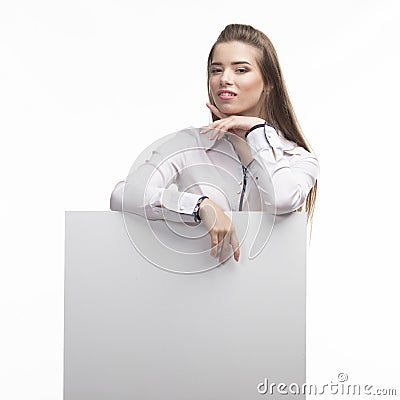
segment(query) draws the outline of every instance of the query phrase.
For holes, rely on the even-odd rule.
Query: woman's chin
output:
[[[223,113],[227,115],[238,115],[242,110],[236,107],[232,106],[231,106],[228,104],[223,104],[221,105],[217,105],[217,108]]]

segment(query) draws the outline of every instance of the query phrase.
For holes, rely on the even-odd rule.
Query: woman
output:
[[[231,220],[224,211],[267,211],[277,214],[290,213],[305,206],[308,222],[313,216],[319,167],[318,162],[298,125],[286,88],[274,47],[265,34],[249,25],[229,24],[221,33],[210,51],[207,65],[209,102],[207,106],[211,112],[213,123],[201,129],[188,128],[177,133],[152,152],[152,156],[129,174],[128,179],[117,184],[111,196],[111,209],[136,213],[151,219],[161,219],[202,222],[211,236],[211,254],[223,262],[229,257],[232,248],[234,259],[238,262],[240,254],[238,239]]]

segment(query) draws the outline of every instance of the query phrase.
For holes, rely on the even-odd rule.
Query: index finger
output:
[[[234,253],[234,257],[235,261],[237,261],[239,260],[240,252],[239,245],[239,241],[237,237],[236,232],[237,231],[233,230],[231,236],[231,240],[230,242],[232,246]]]
[[[217,116],[220,118],[224,118],[228,117],[228,115],[223,113],[215,106],[210,103],[206,103],[207,107]]]

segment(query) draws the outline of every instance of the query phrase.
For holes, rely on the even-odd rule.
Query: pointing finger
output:
[[[223,263],[228,259],[230,255],[229,252],[229,247],[231,239],[231,234],[229,231],[225,236],[222,242],[222,246],[221,250],[220,257],[219,261]]]
[[[229,115],[223,113],[216,107],[210,103],[206,103],[206,105],[217,117],[221,118],[225,118]]]
[[[218,237],[218,235],[216,234],[212,234],[211,243],[211,250],[210,255],[214,257],[216,257],[217,253]]]
[[[230,243],[231,243],[234,253],[234,257],[235,261],[237,261],[239,260],[240,252],[239,245],[239,241],[235,230],[232,231],[231,239]]]

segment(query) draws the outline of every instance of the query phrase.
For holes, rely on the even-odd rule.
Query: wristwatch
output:
[[[206,196],[203,196],[199,198],[197,202],[193,212],[192,214],[194,217],[195,222],[201,222],[201,217],[200,219],[199,211],[200,205],[202,201],[203,200],[210,197]]]

